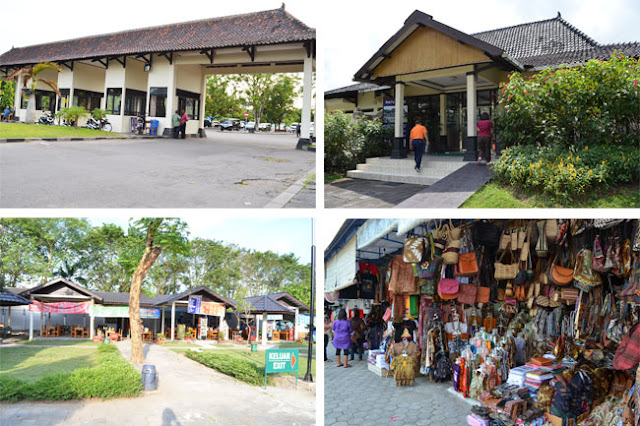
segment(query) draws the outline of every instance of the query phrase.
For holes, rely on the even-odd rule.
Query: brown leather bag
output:
[[[479,286],[477,287],[476,296],[476,303],[488,303],[490,299],[490,287]]]
[[[466,304],[471,305],[476,302],[476,298],[478,286],[474,284],[460,284],[459,287],[458,299],[458,303]]]
[[[558,253],[556,256],[549,269],[548,277],[550,281],[558,286],[567,286],[573,282],[574,270],[560,265],[555,263],[558,257]]]
[[[476,275],[479,271],[479,269],[475,252],[460,253],[457,267],[458,275],[467,277]]]

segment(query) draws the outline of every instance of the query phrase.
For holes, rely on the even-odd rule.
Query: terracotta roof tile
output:
[[[166,25],[125,31],[12,49],[0,56],[0,66],[38,63],[44,61],[59,61],[160,52],[198,50],[205,49],[244,46],[255,46],[315,40],[315,29],[308,27],[283,9],[283,8],[273,10]]]

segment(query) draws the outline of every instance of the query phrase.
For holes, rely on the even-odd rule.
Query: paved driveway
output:
[[[250,134],[209,130],[207,139],[174,140],[170,139],[144,140],[136,139],[97,141],[0,143],[0,208],[171,208],[262,207],[312,170],[315,166],[315,153],[295,150],[297,139],[294,135]]]
[[[12,404],[0,403],[0,425],[29,426],[34,425],[155,425],[178,426],[214,424],[253,426],[259,425],[282,426],[315,425],[315,396],[309,391],[268,387],[267,392],[261,387],[250,386],[224,375],[158,345],[145,345],[146,363],[155,364],[159,379],[158,391],[150,392],[139,398],[124,398],[104,401],[98,400],[63,402],[23,402]],[[119,342],[119,347],[127,359],[129,355],[129,342]]]

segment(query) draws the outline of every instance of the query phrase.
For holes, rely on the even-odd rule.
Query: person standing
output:
[[[494,124],[490,119],[488,113],[485,112],[481,114],[481,120],[477,122],[479,155],[478,160],[478,164],[489,164],[491,160],[491,143],[493,138],[492,129]]]
[[[330,317],[329,315],[325,315],[324,320],[324,361],[327,362],[331,362],[331,361],[327,356],[327,348],[329,341],[329,334],[331,331],[332,325],[331,327]]]
[[[181,125],[180,120],[181,118],[177,109],[172,116],[173,137],[175,139],[179,138],[180,127]]]
[[[420,173],[421,166],[422,156],[426,149],[429,145],[428,132],[425,126],[422,125],[420,120],[416,120],[415,124],[410,133],[409,148],[414,150],[415,168],[416,172]]]
[[[352,347],[350,360],[354,360],[356,352],[358,353],[360,362],[363,360],[363,355],[364,351],[363,344],[365,340],[365,331],[366,327],[364,321],[360,317],[360,311],[357,309],[353,309],[353,317],[350,322],[352,328],[354,332],[351,338],[353,344]]]
[[[181,138],[184,139],[186,138],[186,124],[189,120],[188,116],[184,110],[181,111],[180,126]]]
[[[352,367],[348,363],[349,350],[351,346],[351,335],[354,331],[349,320],[347,320],[345,309],[340,309],[332,326],[332,330],[334,334],[333,345],[336,351],[336,355],[337,367],[343,367],[348,368]],[[341,363],[340,359],[341,351],[343,354],[344,363]]]

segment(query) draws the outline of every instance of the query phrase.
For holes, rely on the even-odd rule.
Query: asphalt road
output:
[[[221,208],[262,207],[315,167],[315,153],[295,150],[297,138],[290,134],[253,134],[207,130],[207,138],[179,140],[167,139],[146,140],[134,139],[100,141],[0,143],[0,208]]]

